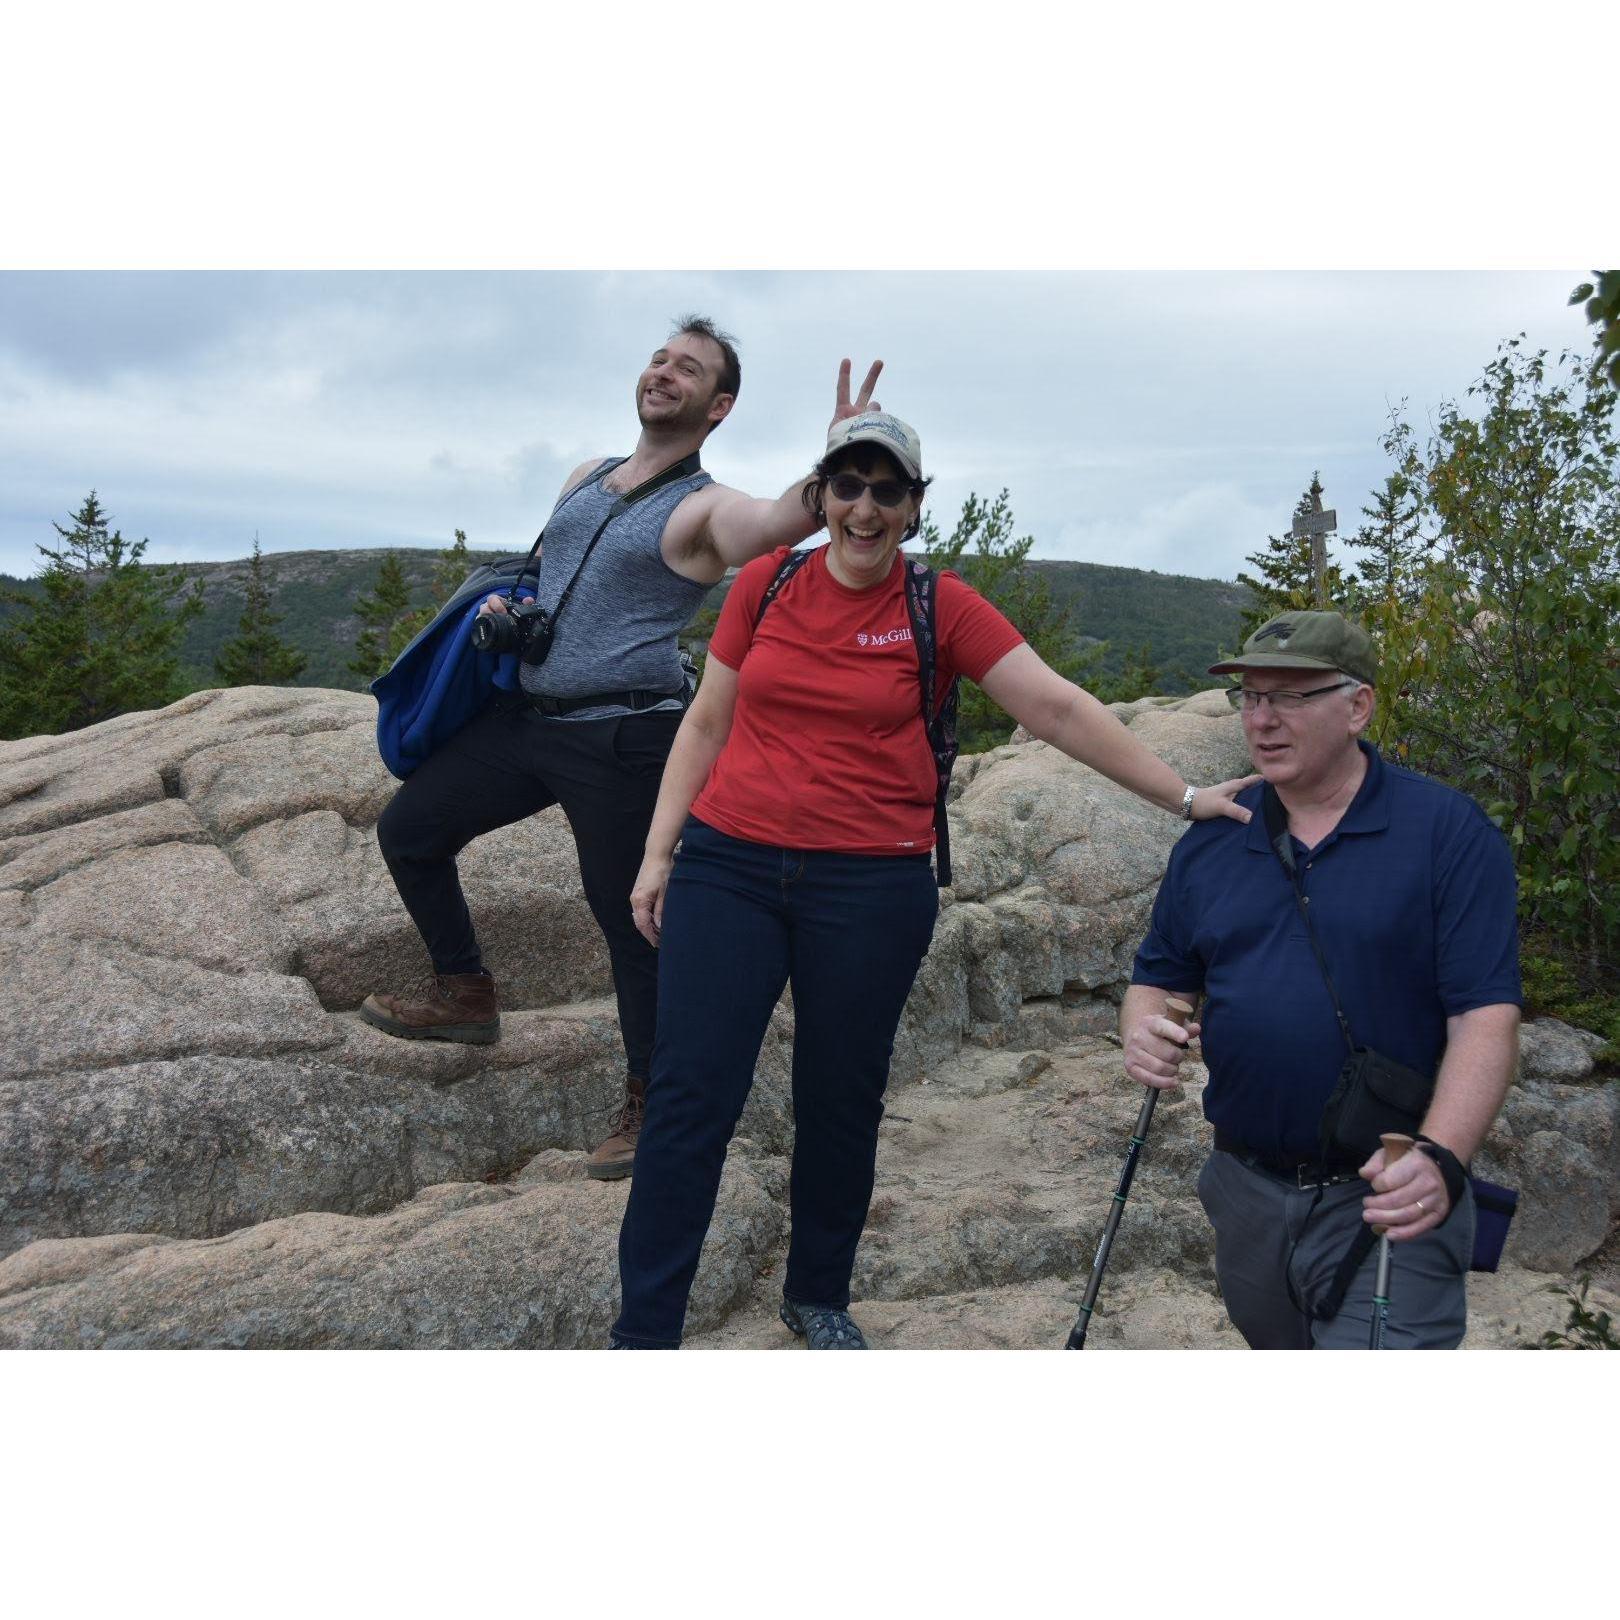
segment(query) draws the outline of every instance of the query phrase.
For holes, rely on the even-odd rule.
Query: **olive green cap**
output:
[[[1245,642],[1240,655],[1209,667],[1210,674],[1236,673],[1249,669],[1320,669],[1340,671],[1368,685],[1376,685],[1378,664],[1377,650],[1367,632],[1335,611],[1295,610],[1276,615],[1254,631]]]

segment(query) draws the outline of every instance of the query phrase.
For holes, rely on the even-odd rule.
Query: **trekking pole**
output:
[[[1144,1086],[1145,1096],[1130,1139],[1122,1172],[1096,1253],[1087,1286],[1075,1324],[1068,1337],[1065,1348],[1071,1350],[1083,1349],[1104,1271],[1160,1092],[1159,1088]],[[1166,1003],[1164,1016],[1184,1029],[1194,1010],[1191,1004],[1171,997]]]
[[[1391,1244],[1385,1227],[1374,1226],[1379,1242],[1369,1348],[1376,1351],[1383,1347],[1383,1336],[1388,1314],[1391,1267]],[[1391,1133],[1380,1135],[1385,1155],[1385,1170],[1395,1164],[1414,1144],[1414,1138],[1402,1134]]]

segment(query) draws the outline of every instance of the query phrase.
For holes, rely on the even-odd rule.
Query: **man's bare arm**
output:
[[[778,547],[796,545],[817,531],[819,525],[803,505],[803,493],[809,481],[801,478],[774,500],[750,497],[732,489],[716,489],[703,536],[723,568],[736,568]]]
[[[1502,1105],[1516,1068],[1520,1011],[1514,1004],[1489,1004],[1447,1019],[1447,1046],[1436,1081],[1435,1093],[1421,1127],[1422,1134],[1446,1147],[1465,1164],[1481,1147]],[[1391,1241],[1408,1241],[1439,1225],[1451,1211],[1440,1167],[1424,1153],[1408,1153],[1386,1170],[1381,1147],[1360,1170],[1374,1190],[1364,1201],[1364,1220],[1387,1227]]]
[[[1450,1149],[1465,1164],[1481,1147],[1504,1101],[1516,1067],[1520,1010],[1514,1004],[1494,1004],[1475,1008],[1447,1019],[1447,1045],[1436,1081],[1435,1093],[1422,1127],[1423,1133]]]
[[[697,546],[710,552],[718,572],[737,567],[778,547],[796,545],[821,527],[802,504],[809,478],[798,480],[775,500],[751,497],[730,488],[714,487],[703,513],[703,524],[695,538]],[[832,424],[879,406],[870,398],[883,365],[881,360],[873,362],[858,393],[852,399],[850,389],[851,364],[847,358],[840,363]]]

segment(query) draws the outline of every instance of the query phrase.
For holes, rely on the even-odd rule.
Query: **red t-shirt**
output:
[[[920,711],[918,671],[899,557],[884,583],[862,591],[844,586],[828,571],[824,546],[787,582],[754,632],[760,601],[788,550],[784,547],[743,567],[724,603],[708,654],[739,674],[738,694],[731,732],[691,813],[726,834],[748,841],[791,848],[882,854],[925,852],[934,846],[935,769]],[[936,669],[941,694],[957,673],[977,680],[1024,638],[997,609],[953,574],[945,571],[937,582]]]

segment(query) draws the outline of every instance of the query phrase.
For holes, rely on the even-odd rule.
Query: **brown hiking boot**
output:
[[[391,1035],[408,1039],[433,1039],[474,1044],[496,1043],[500,1035],[500,1021],[494,979],[486,973],[447,974],[432,974],[415,990],[403,994],[381,993],[368,996],[360,1007],[361,1016],[371,1025]]]
[[[645,1081],[630,1076],[626,1081],[625,1103],[610,1117],[609,1123],[613,1133],[594,1149],[585,1162],[587,1174],[591,1179],[619,1179],[632,1174],[637,1142],[645,1115]]]

